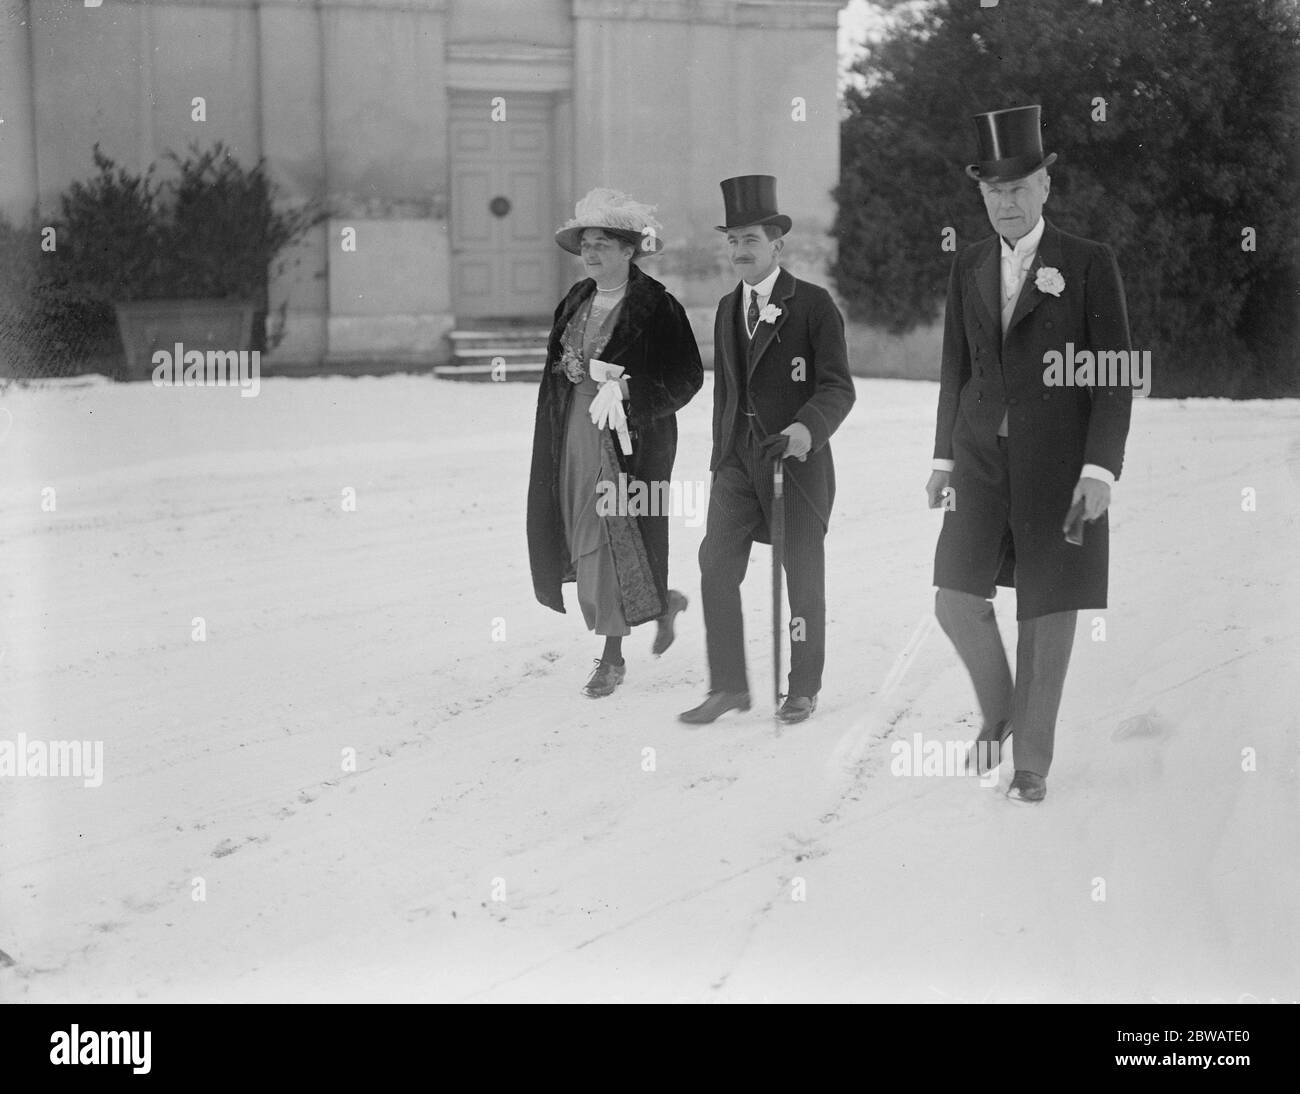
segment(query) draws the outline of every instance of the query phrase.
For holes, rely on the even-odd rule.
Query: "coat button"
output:
[[[1042,392],[1041,398],[1045,401],[1049,399],[1050,393],[1046,392]]]
[[[1018,404],[1018,399],[1015,397],[1013,397],[1008,400],[1010,406],[1011,405],[1014,406]]]

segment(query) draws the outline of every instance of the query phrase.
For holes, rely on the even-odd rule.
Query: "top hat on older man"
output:
[[[1035,104],[983,113],[973,116],[978,138],[980,161],[966,166],[967,175],[979,181],[988,183],[1012,181],[1031,175],[1040,168],[1048,166],[1057,160],[1057,154],[1044,155],[1041,134],[1040,105]]]

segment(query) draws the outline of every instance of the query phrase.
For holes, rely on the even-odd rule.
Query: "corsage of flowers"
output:
[[[583,336],[590,308],[581,308],[568,325],[562,338],[562,353],[560,359],[553,367],[552,372],[563,375],[573,384],[581,383],[587,377],[586,359],[582,351]],[[609,339],[607,335],[597,339],[594,343],[591,356],[599,358]]]
[[[1059,270],[1053,267],[1043,266],[1036,271],[1035,287],[1041,292],[1059,297],[1065,286],[1064,280]]]

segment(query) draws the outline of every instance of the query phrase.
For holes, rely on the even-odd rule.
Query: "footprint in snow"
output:
[[[1124,719],[1112,734],[1112,740],[1118,741],[1137,738],[1155,739],[1165,737],[1171,728],[1168,722],[1156,710],[1152,709],[1144,713]]]

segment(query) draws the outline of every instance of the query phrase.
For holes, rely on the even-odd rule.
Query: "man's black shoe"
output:
[[[802,696],[788,696],[775,716],[784,723],[789,724],[799,723],[809,718],[816,709],[818,696],[814,695],[810,697]]]
[[[1002,746],[1012,732],[1010,721],[1004,721],[983,727],[966,759],[966,772],[982,776],[1000,765]]]
[[[748,711],[750,707],[750,697],[747,691],[734,693],[716,691],[710,693],[703,703],[679,715],[679,721],[689,724],[709,724],[728,711],[733,710]]]
[[[1030,803],[1042,802],[1046,794],[1046,781],[1044,777],[1028,771],[1016,771],[1012,782],[1007,793],[1008,799],[1019,802]]]

